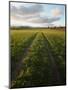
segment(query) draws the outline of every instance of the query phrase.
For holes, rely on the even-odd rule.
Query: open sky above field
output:
[[[45,4],[31,3],[26,3],[14,2],[10,2],[10,25],[13,26],[26,26],[37,27],[41,27],[56,26],[65,26],[65,5],[50,4]]]

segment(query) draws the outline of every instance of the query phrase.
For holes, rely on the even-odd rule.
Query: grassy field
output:
[[[28,30],[24,29],[25,30],[10,30],[10,36],[11,40],[10,41],[11,57],[11,86],[12,88],[21,87],[27,87],[38,86],[42,86],[65,85],[66,83],[66,77],[65,66],[66,68],[65,61],[65,57],[66,59],[65,54],[65,30],[63,29],[64,30],[58,29],[29,29],[31,30],[27,29]]]

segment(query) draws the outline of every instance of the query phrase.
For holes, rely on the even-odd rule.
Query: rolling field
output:
[[[11,30],[10,33],[10,39],[11,37],[10,43],[11,59],[11,87],[13,88],[26,87],[39,86],[43,86],[60,85],[65,85],[66,83],[66,65],[65,61],[66,63],[65,57],[66,59],[65,46],[66,46],[65,43],[65,30],[51,29],[43,29],[35,30],[37,29],[33,30],[35,29],[29,30],[30,29],[26,30],[25,29],[23,30]]]

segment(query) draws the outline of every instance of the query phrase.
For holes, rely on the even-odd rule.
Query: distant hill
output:
[[[63,26],[61,28],[60,26],[58,27],[54,26],[56,27],[35,27],[23,26],[13,26],[9,28],[12,30],[19,30],[22,29],[22,30],[26,29],[24,30],[29,29],[27,30],[32,29],[41,29],[39,28],[44,29],[54,29],[59,28],[57,29],[67,28]]]

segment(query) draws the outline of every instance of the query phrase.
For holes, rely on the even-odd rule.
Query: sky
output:
[[[65,5],[50,4],[42,4],[38,3],[40,4],[36,3],[26,3],[14,2],[10,2],[10,26],[22,26],[37,27],[45,27],[60,26],[65,26]]]

